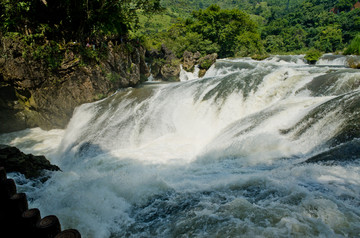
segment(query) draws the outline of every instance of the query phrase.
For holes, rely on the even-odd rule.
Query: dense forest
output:
[[[79,42],[83,45],[88,41],[94,42],[98,45],[110,39],[122,41],[133,40],[140,41],[149,49],[160,49],[161,45],[165,45],[179,57],[187,50],[193,52],[199,51],[202,55],[216,52],[221,57],[247,56],[260,57],[270,54],[278,54],[303,53],[308,51],[327,52],[343,52],[347,54],[359,54],[360,10],[356,0],[270,0],[266,1],[256,0],[150,0],[118,0],[114,1],[92,0],[59,1],[51,0],[32,0],[28,1],[14,0],[1,0],[0,7],[0,27],[2,37],[20,37],[31,47],[29,51],[41,55],[57,55],[63,44],[70,42]],[[81,51],[90,57],[98,58],[103,48],[97,47],[98,52]]]
[[[168,17],[147,19],[141,17],[142,27],[139,35],[147,35],[148,48],[157,47],[164,43],[179,55],[184,51],[184,46],[191,51],[197,50],[203,53],[217,52],[221,57],[244,56],[275,54],[304,53],[310,51],[317,51],[322,53],[335,52],[343,52],[349,54],[359,54],[359,37],[355,37],[360,31],[360,9],[356,0],[286,0],[276,1],[240,0],[212,1],[208,0],[192,1],[179,0],[175,1],[163,0],[163,4],[167,10],[161,14]],[[230,16],[230,11],[237,11],[237,14],[245,13],[247,21],[242,24],[234,23],[239,19]],[[219,39],[214,39],[208,36],[205,31],[217,32]],[[222,26],[220,32],[215,29],[217,24]],[[161,24],[157,24],[157,20],[161,21]],[[199,42],[205,43],[203,47]],[[247,29],[252,29],[248,33]],[[226,38],[226,42],[221,40]],[[198,9],[193,11],[190,9]],[[204,20],[207,16],[208,20]]]

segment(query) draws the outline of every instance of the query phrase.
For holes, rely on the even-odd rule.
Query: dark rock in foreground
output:
[[[25,154],[18,149],[18,148],[5,145],[0,145],[0,167],[4,167],[7,172],[19,172],[23,174],[28,178],[32,178],[42,176],[43,170],[58,171],[61,169],[57,166],[52,164],[43,156],[35,156],[31,154]]]

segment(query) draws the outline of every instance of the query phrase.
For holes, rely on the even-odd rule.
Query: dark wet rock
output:
[[[356,70],[350,69],[342,69],[340,70],[335,70],[327,73],[323,75],[318,76],[313,79],[302,88],[297,91],[297,93],[307,90],[310,91],[312,96],[328,96],[339,95],[353,91],[360,87],[360,81],[358,78]],[[339,87],[334,87],[335,84],[342,85]],[[354,76],[351,76],[352,72]],[[344,82],[349,81],[346,83]]]
[[[356,139],[352,141],[347,143],[341,144],[326,151],[310,158],[305,161],[307,163],[323,163],[332,165],[338,163],[352,161],[360,159],[360,143],[359,139]]]
[[[23,174],[28,178],[33,178],[38,177],[42,175],[44,170],[58,171],[61,169],[57,166],[52,164],[43,156],[37,156],[30,154],[25,154],[18,149],[18,148],[5,145],[0,145],[0,167],[4,167],[7,172],[19,172]]]
[[[314,130],[314,126],[320,121],[326,120],[327,124],[336,123],[339,119],[343,120],[336,131],[336,132],[329,140],[324,143],[324,146],[332,148],[351,141],[360,137],[360,91],[356,91],[338,96],[314,108],[295,125],[291,128],[280,131],[284,134],[288,134],[291,133],[296,140],[310,130]],[[318,127],[317,130],[321,130],[324,128]]]

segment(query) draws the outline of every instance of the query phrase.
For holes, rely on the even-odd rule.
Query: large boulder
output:
[[[212,53],[214,54],[210,54],[203,57],[199,59],[198,64],[199,64],[199,68],[202,69],[206,69],[206,70],[208,69],[215,63],[218,56],[217,53]]]
[[[360,56],[357,56],[353,55],[351,56],[347,56],[346,63],[348,67],[356,69],[360,69]]]
[[[180,71],[181,71],[180,64],[178,60],[176,60],[168,62],[161,67],[161,74],[164,81],[179,81]]]
[[[38,177],[42,175],[44,170],[58,171],[61,169],[57,166],[52,164],[43,156],[35,156],[31,154],[25,154],[18,149],[18,148],[5,145],[0,145],[0,167],[4,167],[7,172],[19,172],[23,174],[28,178],[33,178]]]

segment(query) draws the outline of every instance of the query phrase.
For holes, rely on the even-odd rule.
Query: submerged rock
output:
[[[353,141],[346,143],[340,145],[332,148],[327,151],[324,152],[310,158],[305,161],[307,163],[323,163],[332,165],[335,164],[342,162],[354,161],[355,160],[360,159],[360,141],[357,139],[353,140]]]
[[[0,145],[0,167],[4,167],[7,172],[19,172],[23,174],[28,178],[33,178],[41,176],[44,170],[56,171],[60,171],[59,167],[50,163],[44,156],[35,156],[31,154],[25,154],[18,149],[18,148],[5,145]]]

